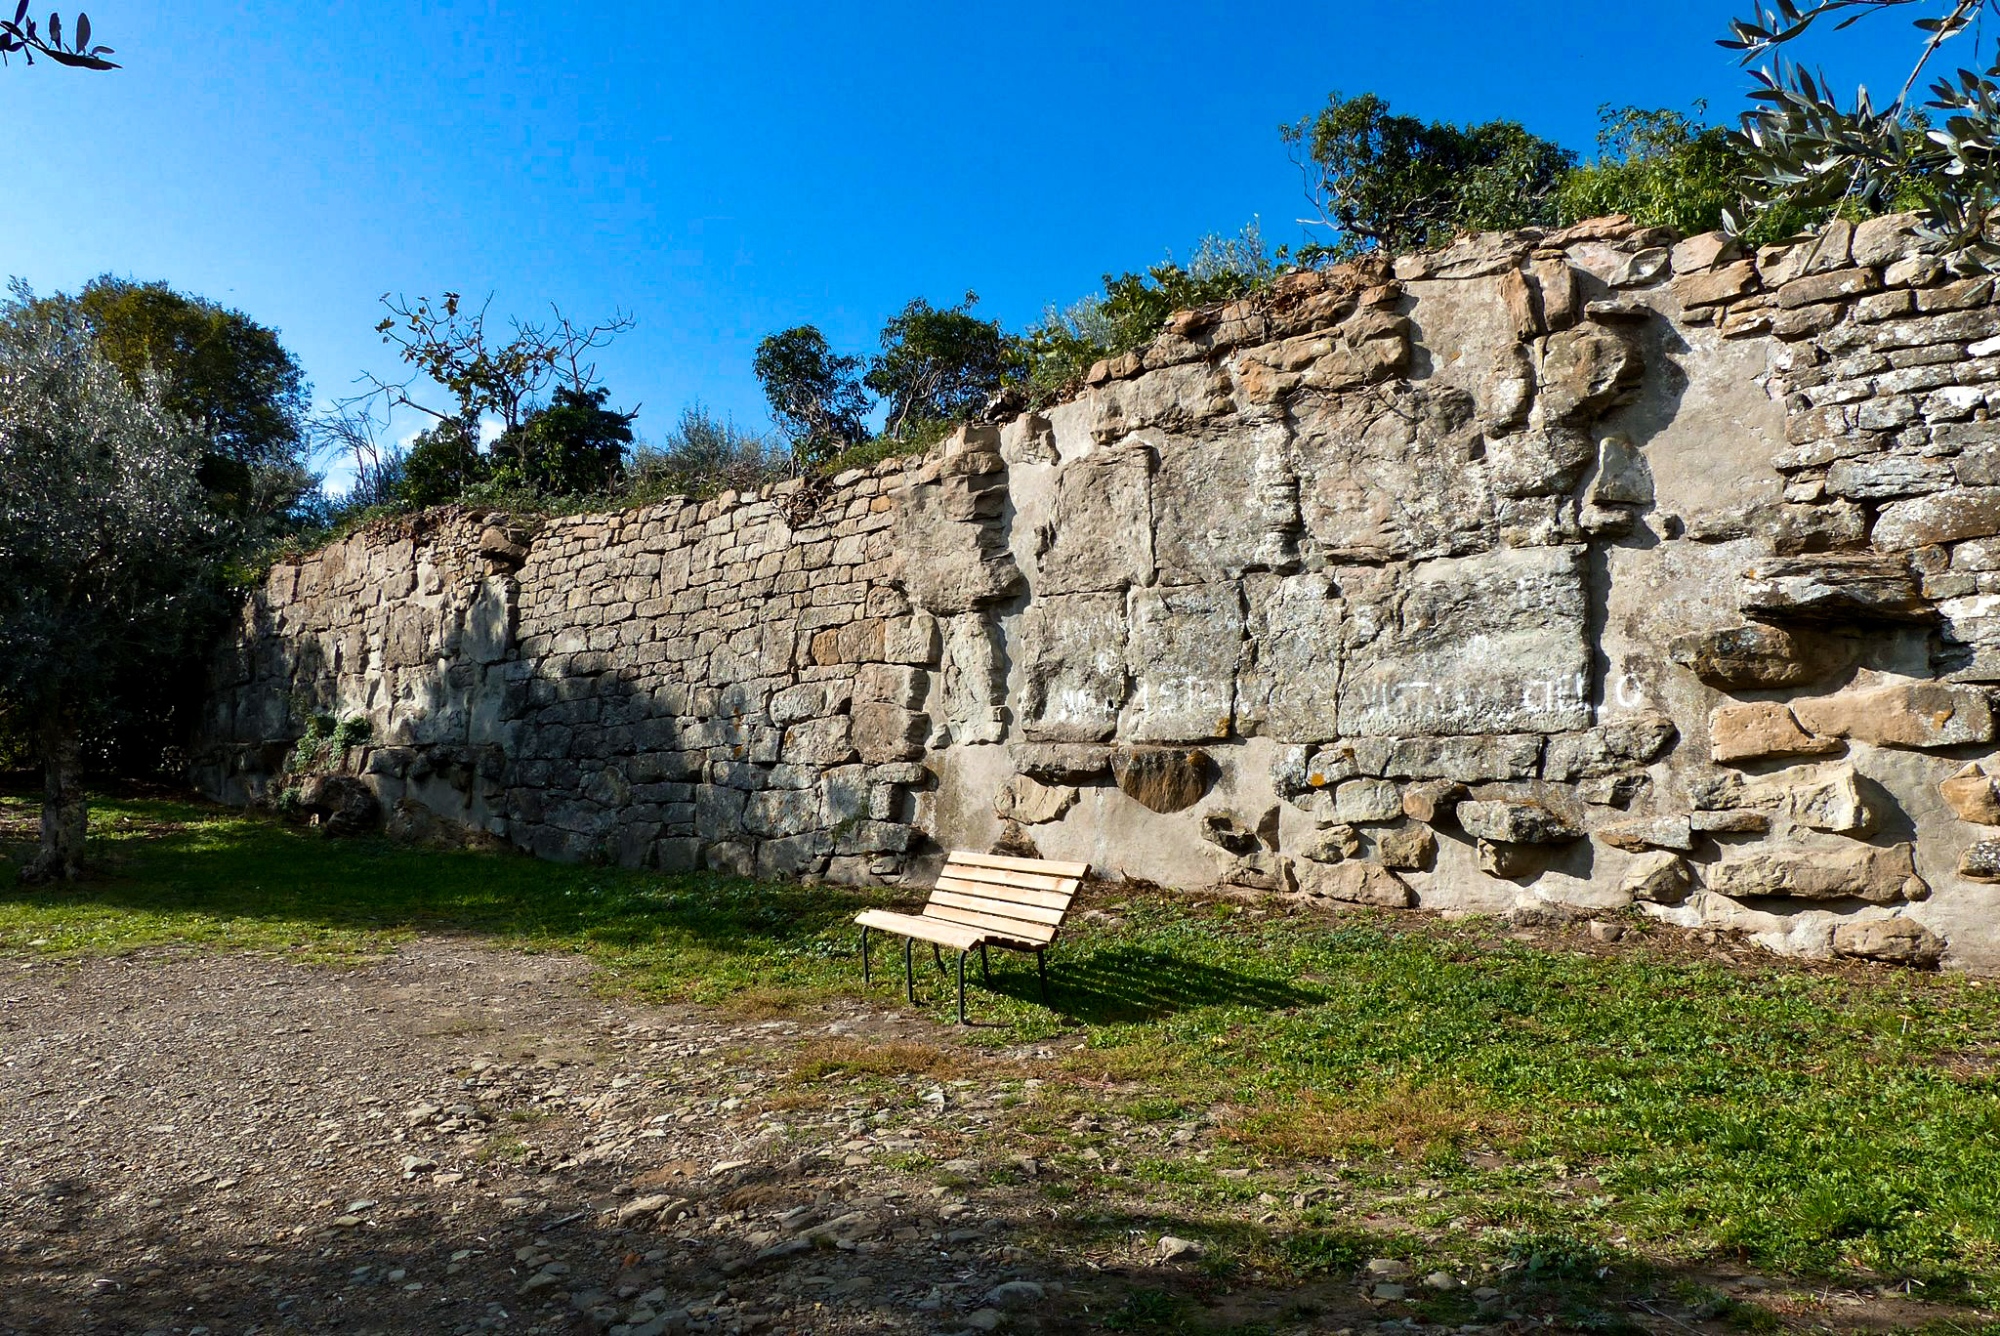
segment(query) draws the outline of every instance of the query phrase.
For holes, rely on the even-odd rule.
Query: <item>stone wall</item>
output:
[[[366,714],[374,738],[345,759],[399,821],[474,825],[544,856],[871,881],[918,880],[943,847],[1004,847],[1088,860],[1102,874],[1383,905],[1494,912],[1542,903],[1742,931],[1781,951],[2000,969],[2000,761],[1989,694],[2000,673],[2000,318],[1989,279],[1954,276],[1894,217],[1745,257],[1719,235],[1684,240],[1605,219],[1553,234],[1487,234],[1439,253],[1288,277],[1258,300],[1177,315],[1151,347],[1096,368],[1074,401],[963,431],[935,456],[745,496],[540,523],[454,510],[368,531],[271,575],[220,665],[200,778],[223,797],[267,795],[306,713]]]

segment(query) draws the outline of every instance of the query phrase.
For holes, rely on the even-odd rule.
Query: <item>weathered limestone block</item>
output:
[[[1709,726],[1712,760],[1723,765],[1776,756],[1823,754],[1842,749],[1840,739],[1806,731],[1784,703],[1767,701],[1722,705],[1711,712]]]
[[[1745,571],[1738,588],[1738,608],[1750,617],[1781,621],[1923,622],[1932,618],[1933,610],[1906,561],[1898,557],[1829,555],[1765,559]]]
[[[1479,429],[1471,396],[1453,388],[1391,391],[1300,408],[1295,426],[1294,453],[1301,521],[1326,555],[1364,560],[1415,559],[1484,550],[1495,543],[1492,503],[1478,465]]]
[[[1142,749],[1118,748],[1111,756],[1112,773],[1119,789],[1154,812],[1165,814],[1181,811],[1199,801],[1213,782],[1215,767],[1207,753],[1198,749]]]
[[[1831,696],[1793,700],[1792,709],[1802,726],[1815,734],[1857,740],[1879,746],[1919,748],[1946,747],[1989,742],[1994,738],[1994,716],[1987,694],[1974,688],[1929,682],[1910,682],[1846,690]]]
[[[1882,818],[1874,784],[1861,778],[1852,766],[1843,764],[1803,768],[1768,776],[1746,787],[1752,801],[1775,805],[1799,825],[1825,832],[1865,838],[1875,832]]]
[[[1316,863],[1335,863],[1357,856],[1363,848],[1363,842],[1357,830],[1352,825],[1336,824],[1314,832],[1300,849],[1301,857]]]
[[[1664,904],[1677,904],[1684,900],[1692,887],[1693,878],[1687,863],[1676,852],[1654,851],[1641,854],[1630,862],[1620,882],[1621,889],[1636,900]]]
[[[1613,847],[1637,854],[1657,849],[1684,852],[1692,850],[1694,839],[1689,818],[1686,813],[1618,823],[1601,828],[1595,832],[1597,837]]]
[[[1539,398],[1549,422],[1585,426],[1635,393],[1644,378],[1644,363],[1636,343],[1622,331],[1590,322],[1550,336],[1542,361]]]
[[[1351,779],[1339,785],[1334,794],[1334,815],[1339,822],[1353,825],[1382,823],[1397,820],[1403,815],[1401,794],[1395,784],[1375,779]]]
[[[1292,859],[1269,852],[1259,851],[1241,856],[1225,875],[1225,883],[1250,889],[1290,895],[1297,890],[1297,880]]]
[[[1003,820],[1013,820],[1025,825],[1043,824],[1059,820],[1073,807],[1079,797],[1077,788],[1067,785],[1045,785],[1025,775],[1016,775],[1000,791],[995,800],[994,811]]]
[[[1724,689],[1763,689],[1804,685],[1845,669],[1856,655],[1855,642],[1758,622],[1675,638],[1668,649],[1673,660],[1709,684]]]
[[[1458,803],[1468,795],[1465,783],[1449,780],[1426,780],[1405,786],[1402,791],[1403,810],[1405,815],[1415,821],[1430,824],[1452,813]]]
[[[1025,583],[1008,546],[1001,515],[962,520],[951,513],[963,481],[939,478],[909,486],[897,521],[896,548],[905,553],[921,553],[923,559],[907,563],[908,591],[914,602],[938,615],[965,612],[1011,598]]]
[[[886,702],[866,702],[853,705],[850,733],[852,742],[862,761],[871,765],[915,760],[923,755],[925,742],[930,732],[931,722],[927,715],[910,711]]]
[[[1254,852],[1263,846],[1257,832],[1241,822],[1233,813],[1217,811],[1206,814],[1202,819],[1200,830],[1203,839],[1233,854],[1244,855]]]
[[[2000,487],[1956,487],[1888,504],[1878,515],[1870,539],[1878,551],[1894,552],[2000,534]]]
[[[887,702],[913,711],[921,707],[929,691],[929,675],[924,669],[905,665],[881,663],[865,663],[857,668],[853,680],[852,699],[857,702]]]
[[[1057,494],[1052,517],[1040,534],[1036,596],[1114,592],[1151,582],[1154,571],[1151,482],[1159,457],[1153,444],[1133,440],[1115,447],[1105,447],[1063,465],[1057,476]]]
[[[1384,867],[1395,870],[1428,871],[1434,865],[1437,849],[1436,835],[1427,825],[1413,823],[1403,827],[1385,831],[1377,836],[1377,856]]]
[[[822,821],[822,802],[820,793],[813,789],[772,789],[750,794],[746,800],[743,821],[744,829],[759,836],[768,838],[793,836],[816,829]]]
[[[1538,802],[1524,799],[1465,800],[1457,805],[1456,814],[1462,828],[1475,838],[1499,844],[1547,844],[1573,841],[1582,837],[1585,832],[1569,818]]]
[[[1891,917],[1850,921],[1835,925],[1831,945],[1835,956],[1873,960],[1915,968],[1931,969],[1938,964],[1946,948],[1945,940],[1909,918]]]
[[[1650,764],[1666,753],[1679,734],[1671,719],[1664,714],[1648,713],[1621,719],[1581,732],[1550,737],[1544,752],[1542,774],[1550,780],[1569,782],[1612,775],[1632,767]]]
[[[965,613],[947,620],[943,646],[942,691],[944,719],[951,741],[961,743],[986,743],[999,741],[1005,736],[1006,664],[999,628],[990,617],[981,613]]]
[[[1062,784],[1089,784],[1110,774],[1112,748],[1100,745],[1063,743],[1016,742],[1009,744],[1008,755],[1018,772],[1045,783]]]
[[[1392,606],[1378,609],[1381,631],[1371,642],[1350,647],[1340,684],[1338,735],[1348,737],[1565,732],[1590,726],[1588,617],[1581,549],[1552,548],[1500,551],[1476,557],[1430,561],[1407,573]]]
[[[1166,441],[1163,452],[1173,462],[1151,478],[1155,556],[1162,583],[1200,584],[1222,573],[1236,574],[1250,568],[1283,569],[1296,566],[1300,530],[1299,483],[1291,461],[1290,431],[1281,420],[1254,423],[1228,435]]]
[[[846,715],[834,715],[807,720],[792,725],[784,731],[781,756],[786,763],[816,766],[839,765],[853,758],[854,752],[849,730],[850,720]]]
[[[1358,905],[1387,908],[1406,908],[1414,903],[1414,896],[1408,885],[1392,872],[1378,864],[1350,860],[1332,864],[1312,863],[1299,868],[1299,887],[1302,894]]]
[[[815,876],[824,871],[833,850],[834,839],[828,832],[817,831],[760,842],[756,850],[755,869],[760,879],[777,880]]]
[[[1971,846],[1962,854],[1958,868],[1959,875],[1969,880],[1987,883],[2000,883],[2000,840],[1984,840]]]
[[[1939,784],[1940,793],[1960,820],[1977,825],[2000,826],[2000,788],[1996,788],[1995,778],[1987,762],[1970,764]]]
[[[1288,741],[1319,741],[1339,736],[1337,709],[1345,605],[1326,572],[1301,574],[1252,584],[1252,602],[1245,622],[1251,662],[1241,675],[1236,704],[1239,731],[1260,733]]]
[[[1915,871],[1912,845],[1900,844],[1887,848],[1850,844],[1835,847],[1782,846],[1762,848],[1712,864],[1705,873],[1708,889],[1734,899],[1771,897],[1815,901],[1854,899],[1877,904],[1926,897],[1929,889]]]
[[[1592,438],[1586,430],[1559,426],[1533,428],[1493,438],[1487,445],[1487,467],[1495,496],[1506,498],[1566,497],[1574,490],[1596,454]]]
[[[1024,666],[1021,699],[1022,729],[1034,741],[1100,742],[1113,736],[1127,693],[1126,639],[1126,600],[1122,592],[1035,598],[1020,620],[1021,660]]]
[[[1120,716],[1119,736],[1134,742],[1192,742],[1228,737],[1232,730],[1237,672],[1244,648],[1244,610],[1239,587],[1231,583],[1175,588],[1132,589],[1128,603],[1130,638],[1127,650],[1131,689]]]
[[[1755,264],[1748,260],[1742,260],[1711,272],[1699,273],[1683,273],[1673,281],[1673,291],[1685,307],[1694,308],[1719,305],[1748,295],[1757,291],[1760,285]]]

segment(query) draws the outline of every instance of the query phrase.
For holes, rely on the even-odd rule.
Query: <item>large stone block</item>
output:
[[[1746,569],[1738,585],[1738,607],[1748,616],[1779,621],[1838,622],[1919,622],[1931,619],[1935,613],[1906,561],[1899,557],[1826,555],[1799,557],[1772,557]]]
[[[1520,799],[1466,800],[1457,805],[1456,814],[1462,828],[1477,839],[1503,844],[1544,844],[1568,842],[1581,838],[1584,832],[1572,819],[1538,802]]]
[[[1835,926],[1831,945],[1835,956],[1872,960],[1916,968],[1936,967],[1946,948],[1944,940],[1930,930],[1908,918],[1860,919]]]
[[[1879,514],[1870,535],[1873,544],[1879,551],[1894,552],[2000,534],[2000,487],[1963,487],[1944,490],[1886,505]]]
[[[1731,764],[1770,757],[1821,754],[1840,750],[1840,740],[1806,731],[1783,702],[1761,701],[1720,706],[1711,712],[1709,724],[1711,756],[1716,763]]]
[[[914,760],[923,755],[931,724],[929,717],[886,702],[856,703],[853,709],[850,731],[851,740],[862,761],[872,765]]]
[[[1373,616],[1380,629],[1371,641],[1350,645],[1341,677],[1338,716],[1341,736],[1404,736],[1574,731],[1590,726],[1588,613],[1582,549],[1548,548],[1500,551],[1477,557],[1431,561],[1415,568]]]
[[[1365,560],[1417,559],[1482,551],[1496,544],[1497,526],[1483,468],[1477,462],[1479,438],[1472,399],[1461,391],[1360,396],[1301,411],[1295,434],[1295,463],[1301,519],[1306,530],[1328,556]]]
[[[1791,846],[1758,848],[1742,856],[1718,861],[1705,871],[1708,889],[1734,899],[1769,897],[1815,901],[1854,899],[1877,904],[1925,897],[1929,889],[1915,871],[1912,847],[1905,843],[1886,848],[1849,844],[1832,847]]]
[[[1232,730],[1237,672],[1244,648],[1244,612],[1239,588],[1232,583],[1178,588],[1133,589],[1128,602],[1130,637],[1127,652],[1131,687],[1120,717],[1119,735],[1133,742],[1194,742],[1228,737]]]
[[[1154,446],[1136,441],[1101,449],[1063,465],[1057,476],[1054,512],[1045,533],[1046,546],[1037,559],[1036,596],[1120,591],[1150,582],[1154,571],[1151,482],[1158,458]]]
[[[1310,573],[1252,583],[1251,605],[1247,621],[1250,663],[1241,676],[1236,709],[1239,731],[1260,733],[1287,741],[1325,741],[1339,736],[1337,709],[1345,605],[1326,573]]]
[[[1768,624],[1752,623],[1676,638],[1669,646],[1671,658],[1708,684],[1725,689],[1765,689],[1804,685],[1846,668],[1856,655],[1854,642]]]
[[[1309,862],[1298,869],[1299,889],[1302,894],[1348,903],[1381,908],[1406,908],[1414,904],[1414,896],[1407,884],[1393,872],[1377,864],[1350,860],[1331,864]]]
[[[1197,749],[1121,749],[1112,754],[1111,765],[1114,778],[1122,791],[1156,813],[1168,814],[1184,810],[1200,800],[1214,780],[1215,766],[1207,753]]]
[[[1991,742],[1994,737],[1994,716],[1987,695],[1978,689],[1931,682],[1912,682],[1844,691],[1831,696],[1794,700],[1792,710],[1802,725],[1817,735],[1855,739],[1878,746],[1920,748],[1944,747]]]
[[[1037,597],[1022,615],[1020,626],[1022,672],[1021,721],[1025,736],[1035,741],[1084,742],[1107,740],[1113,735],[1127,694],[1126,601],[1123,593]]]

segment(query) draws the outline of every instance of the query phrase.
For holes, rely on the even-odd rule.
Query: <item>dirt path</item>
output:
[[[579,957],[519,954],[431,937],[373,965],[340,971],[258,956],[181,952],[70,962],[0,959],[0,1332],[229,1336],[265,1332],[927,1333],[1094,1330],[1123,1301],[1121,1330],[1185,1331],[1130,1307],[1132,1290],[1160,1286],[1200,1295],[1214,1324],[1260,1322],[1276,1332],[1423,1329],[1374,1299],[1369,1275],[1274,1292],[1204,1277],[1198,1253],[1165,1258],[1146,1201],[1098,1201],[1091,1245],[1066,1230],[1047,1178],[1009,1129],[1059,1093],[1053,1050],[976,1051],[924,1020],[847,1006],[799,1020],[762,1021],[595,996]],[[1084,1116],[1077,1135],[1112,1152],[1204,1156],[1201,1119],[1153,1128]],[[1497,1297],[1481,1302],[1495,1331],[1534,1327]],[[1647,1311],[1633,1316],[1655,1330],[1715,1329]],[[1122,1210],[1129,1244],[1105,1244],[1104,1219]],[[886,1055],[887,1083],[845,1073]],[[1860,1326],[1897,1325],[1878,1307]]]

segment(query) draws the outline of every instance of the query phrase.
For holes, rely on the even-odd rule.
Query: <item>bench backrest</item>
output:
[[[981,928],[1038,946],[1052,942],[1089,867],[1086,863],[1062,862],[952,851],[923,912],[925,916]]]

